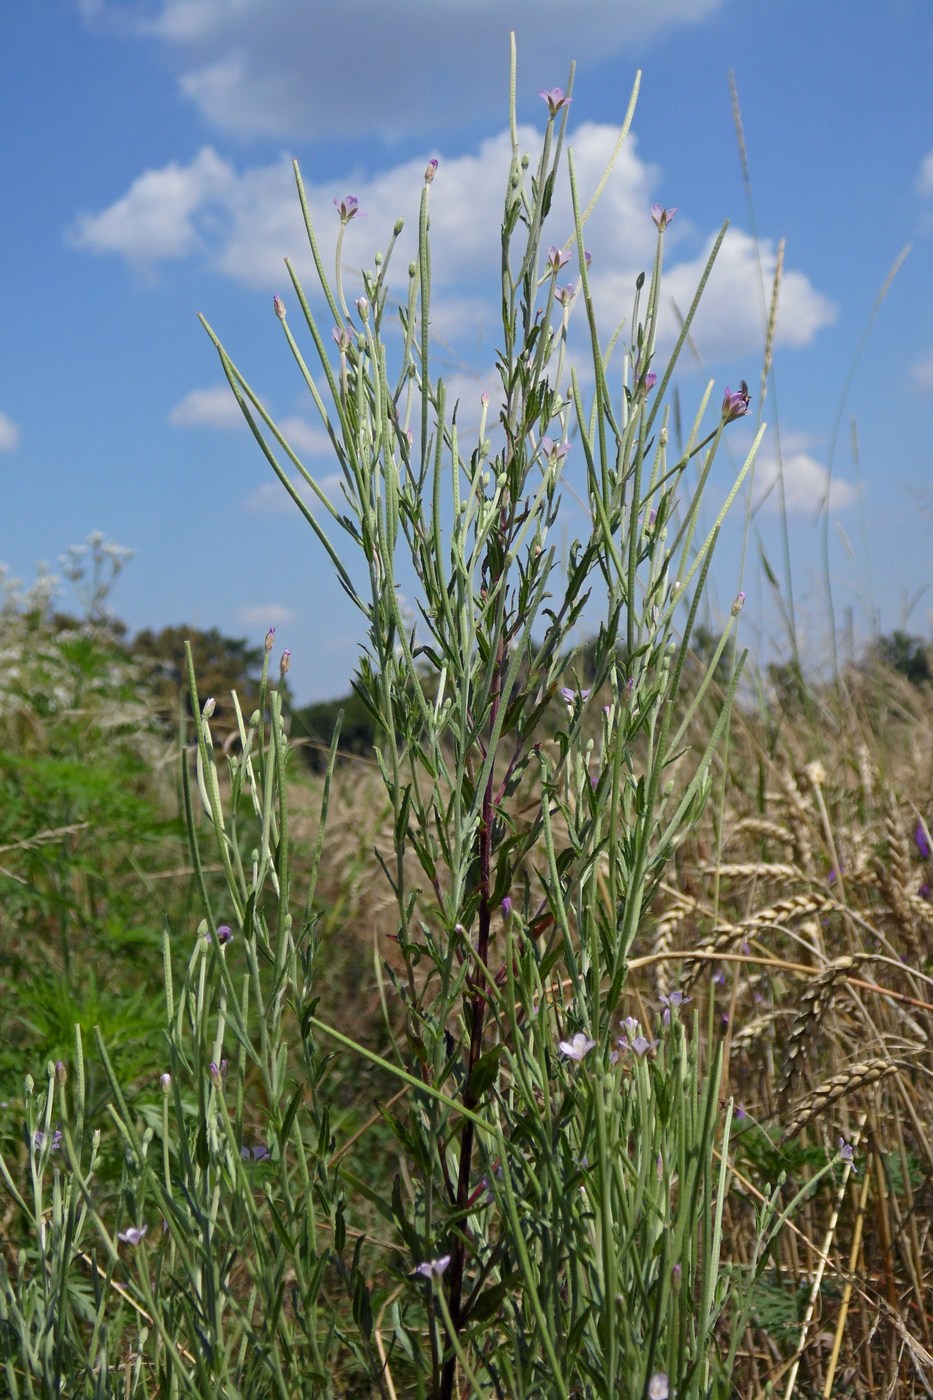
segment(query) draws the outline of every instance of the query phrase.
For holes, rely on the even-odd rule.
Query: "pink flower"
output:
[[[572,99],[566,95],[563,89],[559,87],[539,91],[539,97],[547,103],[549,110],[549,116],[553,118],[562,108],[570,104]]]
[[[359,213],[359,201],[357,197],[353,195],[346,195],[343,199],[339,200],[335,198],[333,202],[340,216],[341,223],[345,225]]]
[[[582,1032],[577,1032],[571,1041],[559,1041],[559,1049],[562,1055],[577,1062],[581,1062],[591,1049],[595,1047],[596,1042],[588,1037]]]
[[[652,218],[659,230],[664,230],[673,219],[678,211],[676,206],[666,209],[661,204],[652,204],[650,212]]]
[[[728,423],[745,415],[748,411],[750,400],[747,384],[742,379],[739,391],[732,393],[727,385],[722,404],[722,418],[724,422]]]

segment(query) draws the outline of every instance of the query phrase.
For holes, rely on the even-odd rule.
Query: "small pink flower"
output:
[[[451,1256],[447,1255],[432,1261],[426,1261],[418,1265],[414,1272],[422,1277],[433,1280],[439,1280],[450,1263]]]
[[[561,109],[570,104],[572,99],[566,95],[563,89],[558,86],[550,89],[540,90],[538,96],[547,103],[549,110],[549,116],[553,118]]]
[[[652,219],[655,223],[659,230],[664,230],[673,219],[678,211],[676,206],[666,209],[660,204],[652,204],[650,209]]]
[[[357,197],[353,195],[347,195],[339,201],[336,197],[333,202],[338,211],[340,217],[341,223],[345,225],[356,216],[359,211],[359,201]]]
[[[727,385],[722,404],[722,418],[724,422],[728,423],[745,415],[748,411],[750,400],[747,384],[743,379],[740,385],[740,389],[733,393]]]
[[[577,1032],[571,1041],[559,1041],[559,1049],[562,1055],[577,1062],[581,1062],[591,1049],[595,1047],[596,1042],[588,1037],[582,1032]]]
[[[551,272],[556,273],[570,261],[571,256],[570,252],[552,245],[548,247],[546,263]]]

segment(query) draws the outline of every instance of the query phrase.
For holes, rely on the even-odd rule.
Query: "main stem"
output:
[[[491,892],[494,816],[495,766],[493,762],[484,790],[481,819],[477,837],[480,891],[479,920],[476,954],[482,969],[488,968],[491,924]],[[469,1001],[470,1035],[467,1076],[463,1100],[465,1108],[472,1111],[477,1107],[478,1097],[473,1088],[474,1070],[482,1053],[486,1003],[485,980],[483,972],[471,974],[472,994]],[[466,1247],[465,1225],[456,1239],[452,1254],[449,1290],[449,1312],[454,1330],[459,1336],[463,1323],[463,1287]],[[465,1221],[470,1193],[474,1139],[474,1123],[467,1118],[462,1127],[456,1197],[457,1215]],[[499,646],[490,705],[490,732],[495,732],[506,659],[506,644],[503,636]],[[452,1348],[442,1370],[440,1400],[452,1400],[456,1376],[457,1357]]]

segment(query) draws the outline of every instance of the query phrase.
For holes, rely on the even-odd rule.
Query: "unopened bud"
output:
[[[62,1060],[55,1061],[54,1073],[55,1081],[59,1087],[64,1086],[67,1079],[67,1068],[65,1064]]]
[[[356,309],[362,321],[367,322],[369,315],[369,303],[366,297],[362,296],[356,300]]]
[[[160,1077],[160,1083],[163,1093],[167,1095],[169,1093],[171,1086],[171,1074],[165,1071]]]
[[[274,295],[273,302],[274,310],[277,317],[283,322],[286,318],[286,312],[284,303],[278,295]]]
[[[274,642],[275,634],[276,630],[274,625],[271,625],[266,634],[264,644],[264,649],[267,654],[271,652]]]
[[[731,613],[733,617],[737,616],[743,608],[746,597],[745,592],[739,592],[734,601],[731,608]]]
[[[205,719],[210,719],[214,712],[216,706],[216,702],[214,698],[210,696],[205,703],[202,710],[202,717]]]
[[[424,179],[426,184],[431,184],[435,177],[438,165],[438,161],[436,158],[429,161],[425,171]]]
[[[280,675],[284,678],[289,668],[291,655],[291,650],[286,648],[283,652],[280,662]]]

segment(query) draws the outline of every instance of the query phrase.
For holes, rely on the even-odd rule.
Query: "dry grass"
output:
[[[737,713],[704,819],[680,848],[637,947],[626,995],[648,1008],[674,987],[691,988],[699,1024],[724,1041],[728,1090],[743,1112],[735,1188],[725,1210],[732,1268],[743,1268],[751,1258],[757,1196],[784,1171],[787,1201],[842,1138],[854,1145],[857,1168],[842,1189],[807,1199],[761,1280],[736,1382],[742,1397],[851,1395],[866,1399],[933,1396],[933,1050],[933,901],[933,862],[923,859],[914,836],[919,818],[930,825],[933,787],[933,697],[890,677],[855,676],[793,715],[763,720]],[[370,1040],[380,995],[376,968],[391,952],[396,915],[390,892],[371,850],[391,848],[390,815],[375,771],[355,762],[338,771],[320,892],[343,998],[347,968],[356,970],[352,1002],[342,1002],[342,1026]],[[294,835],[312,837],[314,815],[297,815]]]

